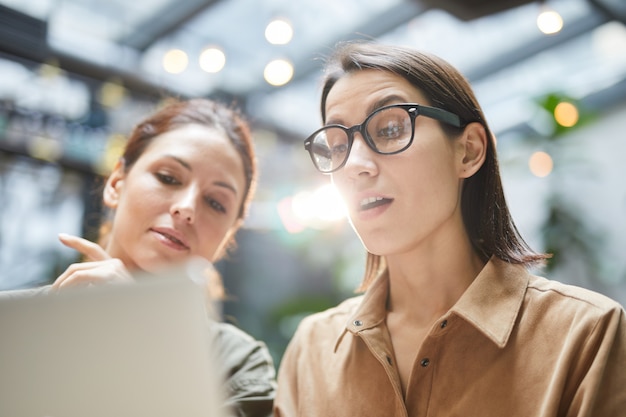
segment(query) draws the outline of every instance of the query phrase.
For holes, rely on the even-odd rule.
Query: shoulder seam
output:
[[[544,293],[551,292],[558,294],[566,298],[573,299],[594,307],[601,310],[606,311],[610,311],[618,309],[622,309],[621,305],[614,300],[609,297],[599,293],[595,293],[605,299],[606,305],[599,304],[598,302],[569,293],[562,291],[557,288],[539,288],[533,284],[529,284],[527,288],[540,292]],[[592,292],[594,291],[579,287],[584,290]]]

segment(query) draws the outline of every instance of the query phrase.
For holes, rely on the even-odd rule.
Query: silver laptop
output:
[[[210,358],[207,328],[209,324],[203,295],[196,282],[197,265],[185,264],[152,277],[142,277],[136,285],[112,285],[59,292],[53,295],[0,299],[0,417],[171,417],[222,416],[221,381]]]

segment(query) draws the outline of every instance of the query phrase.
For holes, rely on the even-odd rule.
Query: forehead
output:
[[[185,161],[196,171],[207,174],[207,170],[219,173],[245,183],[245,177],[243,160],[237,149],[223,130],[217,128],[191,124],[167,132],[157,136],[153,139],[139,159],[138,164],[142,161],[149,163],[165,156],[174,156]]]
[[[327,117],[331,117],[333,112],[341,112],[351,109],[360,109],[366,112],[375,110],[376,103],[388,101],[391,97],[391,103],[408,102],[413,102],[421,104],[429,104],[425,96],[420,90],[403,77],[387,71],[369,69],[348,73],[337,81],[329,92],[326,101]]]
[[[157,153],[162,151],[175,149],[186,150],[192,149],[201,150],[207,153],[232,153],[236,154],[236,149],[224,132],[219,128],[203,126],[196,124],[191,124],[178,127],[154,137],[150,143],[145,149],[144,154]]]

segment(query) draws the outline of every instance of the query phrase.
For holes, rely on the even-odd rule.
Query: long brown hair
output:
[[[449,111],[459,116],[464,123],[479,122],[485,129],[488,139],[485,163],[475,174],[464,181],[461,199],[462,216],[467,233],[474,249],[484,262],[493,256],[514,264],[532,265],[542,262],[550,256],[533,251],[521,236],[514,223],[507,206],[502,186],[493,135],[487,124],[482,110],[469,83],[463,75],[446,61],[433,55],[403,47],[366,42],[346,42],[338,46],[326,62],[326,75],[323,81],[321,101],[321,113],[324,123],[327,96],[337,81],[347,74],[368,69],[373,69],[390,72],[401,76],[421,91],[432,105]],[[376,277],[387,268],[383,257],[368,253],[364,278],[357,291],[365,291]],[[457,128],[441,123],[442,128],[451,138],[459,133]]]

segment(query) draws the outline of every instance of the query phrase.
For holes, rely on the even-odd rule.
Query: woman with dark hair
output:
[[[97,244],[76,236],[60,235],[61,242],[84,255],[86,261],[71,265],[50,285],[38,289],[4,293],[4,297],[46,293],[79,286],[132,282],[135,272],[157,272],[163,268],[198,257],[212,263],[220,260],[234,243],[234,238],[247,213],[257,179],[256,159],[251,135],[247,122],[237,110],[211,100],[171,101],[136,126],[129,137],[123,154],[104,185],[102,202],[112,213],[111,219]],[[271,416],[275,385],[275,372],[271,357],[265,344],[229,324],[215,322],[208,334],[215,336],[210,345],[217,347],[217,359],[225,374],[227,405],[230,414],[238,416]],[[221,281],[208,283],[213,295],[222,293]]]
[[[329,175],[345,201],[352,226],[368,252],[365,275],[359,290],[365,293],[302,320],[281,361],[275,407],[275,416],[567,416],[618,416],[626,411],[626,319],[621,305],[597,293],[531,275],[528,268],[546,261],[548,255],[534,252],[523,240],[510,217],[502,188],[493,136],[468,82],[454,67],[437,57],[406,48],[370,43],[347,43],[339,46],[328,62],[322,91],[321,110],[323,126],[306,139],[304,144],[317,170]]]

